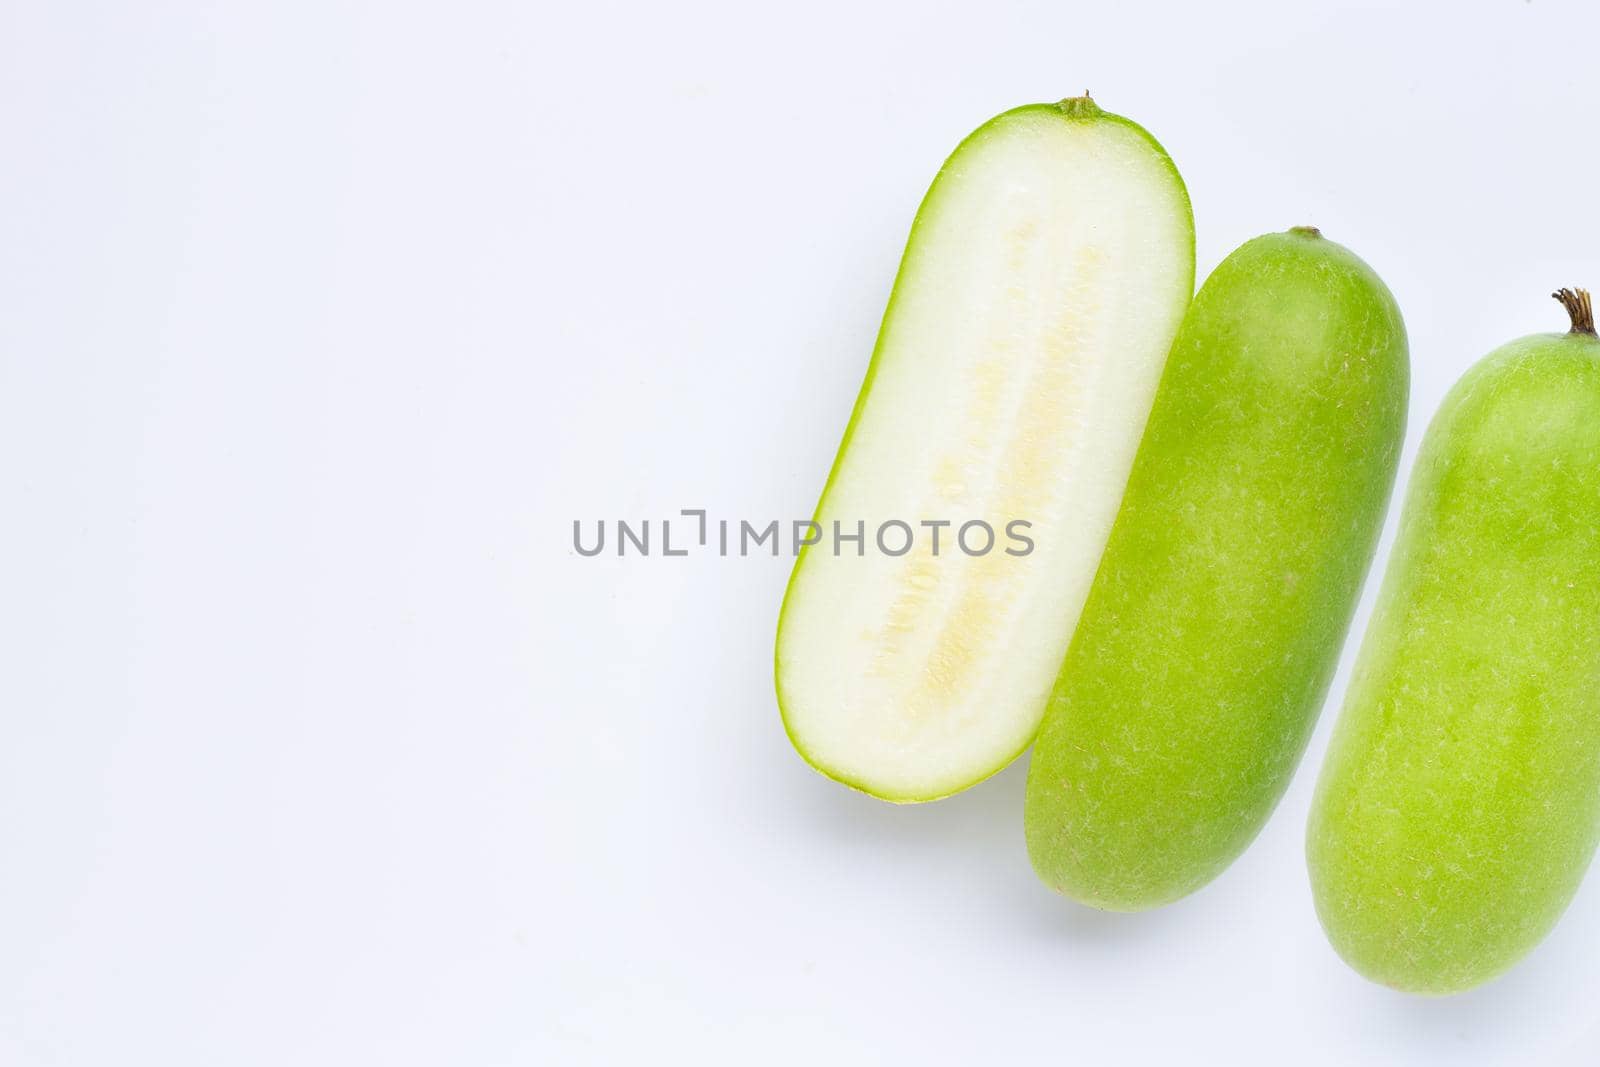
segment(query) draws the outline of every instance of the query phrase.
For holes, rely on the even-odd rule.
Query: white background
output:
[[[1415,369],[1406,465],[1441,393],[1472,361],[1505,339],[1563,326],[1553,287],[1600,284],[1599,18],[1593,5],[1544,1],[1421,5],[906,3],[140,3],[0,2],[0,1058],[9,1065],[753,1063],[1592,1063],[1600,1052],[1600,878],[1591,879],[1551,938],[1506,979],[1452,1001],[1410,999],[1360,980],[1326,946],[1310,904],[1300,838],[1332,711],[1267,831],[1219,881],[1179,905],[1135,917],[1095,913],[1051,895],[1031,874],[1020,829],[1025,760],[963,796],[897,809],[822,780],[789,750],[771,693],[771,640],[789,559],[580,559],[571,549],[572,519],[663,517],[692,506],[729,518],[809,515],[859,384],[913,211],[941,160],[971,128],[1006,107],[1083,92],[1147,126],[1178,162],[1196,206],[1199,276],[1249,236],[1312,223],[1374,264],[1405,309]]]

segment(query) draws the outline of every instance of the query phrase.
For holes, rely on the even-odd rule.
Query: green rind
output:
[[[1356,255],[1308,230],[1253,239],[1228,257],[1201,287],[1174,343],[1116,523],[1036,741],[1027,787],[1025,825],[1030,856],[1041,880],[1068,896],[1100,908],[1130,911],[1162,905],[1195,890],[1219,874],[1253,840],[1287,786],[1325,696],[1379,533],[1402,442],[1409,378],[1404,327],[1396,304],[1381,280]]]
[[[1125,117],[1102,110],[1086,96],[1047,104],[1022,105],[993,117],[968,135],[944,162],[924,196],[915,215],[866,373],[811,520],[816,521],[821,515],[873,385],[903,279],[922,224],[937,210],[941,180],[960,164],[963,154],[1016,117],[1046,114],[1067,122],[1100,122],[1119,125],[1134,132],[1149,145],[1156,160],[1167,169],[1183,203],[1189,220],[1187,257],[1189,276],[1186,291],[1193,289],[1195,239],[1192,210],[1187,189],[1176,166],[1158,141],[1143,127]],[[900,804],[931,802],[963,791],[1003,770],[1027,749],[1030,739],[993,767],[963,784],[931,794],[900,794],[872,787],[869,783],[831,767],[808,752],[794,730],[785,706],[779,659],[785,611],[810,549],[808,545],[801,549],[784,591],[774,649],[774,686],[784,731],[798,754],[817,772],[850,788],[885,801]]]
[[[1600,826],[1600,342],[1591,335],[1538,335],[1508,344],[1484,359],[1450,393],[1426,433],[1409,490],[1398,538],[1319,781],[1307,830],[1307,855],[1317,911],[1334,947],[1360,974],[1398,989],[1433,994],[1460,992],[1505,971],[1543,938],[1570,901],[1593,855]]]

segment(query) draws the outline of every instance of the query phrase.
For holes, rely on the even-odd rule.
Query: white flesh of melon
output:
[[[1110,116],[1068,117],[1052,105],[1008,112],[979,130],[946,163],[918,214],[855,417],[816,514],[824,540],[801,554],[785,600],[777,646],[777,684],[786,728],[801,754],[822,773],[887,800],[927,801],[959,790],[1001,769],[1031,742],[1072,635],[1119,505],[1168,351],[1193,290],[1193,227],[1187,196],[1177,172],[1157,144],[1133,124]],[[956,526],[980,518],[996,529],[996,544],[985,556],[967,556],[956,545]],[[898,558],[881,553],[874,541],[879,524],[895,518],[913,525],[913,550]],[[1031,522],[1032,554],[1009,556],[1005,525],[1014,518]],[[832,532],[836,519],[847,534],[866,523],[865,555],[848,542],[834,554]],[[947,519],[936,558],[922,520]],[[898,550],[905,536],[895,528],[885,537]]]

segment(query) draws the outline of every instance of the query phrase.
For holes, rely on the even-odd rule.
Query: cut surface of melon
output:
[[[1193,225],[1186,193],[1173,163],[1143,129],[1079,100],[1007,111],[968,137],[941,169],[916,218],[862,392],[816,514],[822,540],[800,553],[781,612],[776,653],[778,697],[786,728],[803,758],[830,777],[885,799],[911,802],[947,796],[999,770],[1025,748],[1039,724],[1117,510],[1168,351],[1193,289]],[[897,557],[880,550],[875,532],[895,519],[913,528],[912,549]],[[981,519],[997,533],[992,549],[970,556],[957,543],[958,528]],[[1005,533],[1012,520],[1027,521],[1031,552]],[[834,522],[847,535],[864,526],[865,544],[833,541]],[[905,532],[891,526],[885,542],[898,552]],[[937,553],[926,522],[942,522]],[[987,538],[974,527],[967,546],[979,549]]]

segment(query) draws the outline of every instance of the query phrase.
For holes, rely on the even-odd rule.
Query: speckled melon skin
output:
[[[1402,442],[1409,378],[1405,332],[1397,304],[1376,274],[1349,250],[1307,229],[1250,240],[1219,265],[1198,293],[1175,340],[1119,514],[1036,742],[1027,786],[1025,824],[1029,854],[1042,881],[1074,899],[1109,910],[1138,911],[1180,898],[1218,875],[1257,834],[1286,787],[1323,701],[1381,525]]]
[[[1551,334],[1525,338],[1498,349],[1470,371],[1448,396],[1425,436],[1404,509],[1401,530],[1319,782],[1308,829],[1307,854],[1317,911],[1334,947],[1360,974],[1400,989],[1437,995],[1467,989],[1507,969],[1543,938],[1569,903],[1595,850],[1600,816],[1600,342],[1592,336]]]

